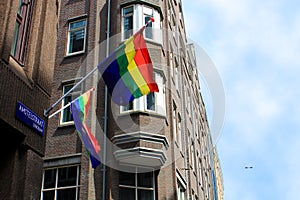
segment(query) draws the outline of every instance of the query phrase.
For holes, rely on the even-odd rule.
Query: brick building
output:
[[[58,110],[85,91],[94,86],[97,90],[93,94],[88,123],[99,142],[101,147],[100,157],[103,164],[94,170],[91,166],[88,156],[76,132],[69,108],[65,108],[49,120],[44,167],[42,198],[49,199],[63,197],[85,199],[217,199],[213,182],[213,168],[212,143],[207,122],[204,103],[201,96],[193,44],[187,44],[182,9],[182,2],[178,0],[166,0],[162,1],[154,0],[143,1],[125,0],[114,1],[60,0],[59,5],[59,18],[57,44],[52,95],[52,104],[91,70],[123,41],[147,22],[151,16],[156,20],[145,31],[144,35],[154,67],[154,77],[159,86],[160,92],[142,97],[125,106],[119,106],[111,102],[108,94],[107,119],[105,113],[105,87],[99,73],[95,73],[68,96],[53,111]]]
[[[1,95],[0,100],[0,125],[1,129],[0,152],[0,199],[39,199],[41,187],[43,170],[43,160],[45,148],[45,136],[47,120],[43,115],[43,110],[50,105],[51,83],[52,81],[56,44],[57,6],[55,1],[23,0],[1,0],[0,5],[0,91]]]

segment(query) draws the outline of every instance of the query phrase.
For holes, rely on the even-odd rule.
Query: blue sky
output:
[[[252,0],[182,0],[186,27],[188,37],[204,49],[214,63],[222,79],[226,98],[226,115],[221,136],[217,143],[218,150],[223,172],[226,200],[282,200],[299,199],[300,179],[300,107],[298,101],[300,97],[300,5],[298,1],[288,0],[268,0],[264,1]],[[208,106],[212,106],[208,97],[204,97]],[[244,166],[254,166],[251,170],[246,170]]]

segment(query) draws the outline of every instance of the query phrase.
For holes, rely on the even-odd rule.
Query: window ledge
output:
[[[58,127],[63,127],[74,126],[74,121],[69,122],[59,123]]]
[[[119,114],[119,118],[120,117],[131,115],[137,114],[146,115],[153,117],[162,118],[166,119],[166,115],[161,114],[154,111],[141,111],[135,110],[137,111],[124,111]]]
[[[82,51],[81,51],[69,54],[65,55],[64,58],[69,58],[74,56],[78,56],[84,54],[85,54],[85,50],[84,50]]]

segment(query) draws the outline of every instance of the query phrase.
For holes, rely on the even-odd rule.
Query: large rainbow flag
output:
[[[114,102],[120,105],[125,105],[132,101],[136,98],[149,94],[151,92],[158,92],[159,90],[157,85],[153,77],[153,68],[149,53],[143,36],[143,32],[146,26],[144,26],[132,36],[125,41],[112,53],[103,61],[99,63],[98,68],[101,73],[105,83],[109,91]]]
[[[71,109],[74,122],[77,131],[88,153],[90,157],[91,163],[93,168],[96,168],[100,163],[100,158],[98,154],[100,150],[100,147],[97,140],[93,134],[91,132],[86,123],[88,112],[90,105],[90,98],[91,92],[95,89],[93,88],[80,96],[78,98],[71,102]]]

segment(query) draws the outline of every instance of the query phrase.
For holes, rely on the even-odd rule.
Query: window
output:
[[[149,21],[152,16],[153,18],[153,9],[148,7],[145,7],[144,5],[143,10],[144,20],[144,24],[145,24]],[[145,38],[152,39],[153,39],[153,32],[152,28],[153,24],[151,22],[146,29],[145,32]]]
[[[179,80],[180,82],[179,77],[180,79],[179,72],[179,68],[178,59],[179,58],[175,57],[174,62],[174,69],[173,67],[174,73],[173,71],[175,82],[175,86],[177,90],[178,92],[179,90]]]
[[[136,173],[121,172],[120,170],[119,175],[119,199],[122,200],[126,200],[128,199],[133,200],[137,200],[141,199],[146,200],[154,200],[155,198],[155,180],[154,173],[153,171],[144,173],[137,173],[138,168],[136,168]]]
[[[136,99],[128,104],[128,105],[120,107],[120,111],[121,113],[131,111],[146,111],[155,112],[162,115],[165,115],[165,91],[164,78],[162,74],[157,72],[154,72],[154,78],[159,88],[159,92],[154,92]]]
[[[12,44],[11,54],[20,64],[24,64],[29,35],[30,33],[30,23],[32,16],[32,12],[33,8],[34,0],[19,0],[19,6],[16,19],[16,23],[14,32],[13,45]]]
[[[173,109],[172,113],[173,123],[173,133],[174,141],[178,142],[176,141],[178,141],[177,134],[177,109],[176,111],[177,107],[174,101],[173,102]]]
[[[80,184],[79,179],[80,170],[79,166],[72,166],[68,167],[63,167],[59,168],[45,169],[44,172],[42,188],[41,199],[46,200],[56,200],[60,199],[71,200],[76,200],[78,199],[79,187]]]
[[[129,111],[133,110],[133,101],[132,101],[127,104],[129,105],[121,106],[121,112]]]
[[[146,24],[152,16],[155,20],[155,22],[149,24],[145,31],[144,30],[145,38],[148,39],[153,40],[157,42],[161,43],[161,31],[155,31],[156,28],[157,30],[161,29],[160,19],[160,15],[158,11],[153,8],[143,5],[139,4],[135,4],[135,5],[128,6],[123,8],[122,11],[122,39],[124,40],[132,36],[133,32],[133,31],[137,30]]]
[[[178,182],[177,180],[177,200],[184,200],[185,198],[185,189],[179,180]]]
[[[181,130],[181,117],[179,113],[178,114],[178,125],[177,126],[178,130],[178,134],[177,132],[178,136],[178,144],[181,151],[182,149],[182,142],[181,133],[182,135]]]
[[[62,104],[62,108],[69,104],[73,100],[80,96],[82,90],[81,86],[78,86],[64,98],[63,97]],[[61,117],[60,124],[68,124],[68,122],[72,122],[73,124],[73,119],[71,111],[70,106],[66,107],[67,108],[62,109],[61,113]],[[63,95],[67,93],[75,84],[73,83],[70,83],[63,85]]]
[[[198,173],[199,183],[202,187],[203,185],[203,168],[201,158],[198,158]]]
[[[194,142],[192,139],[190,147],[190,154],[191,158],[190,159],[191,163],[190,164],[194,171],[196,170],[195,155],[195,149]]]
[[[127,7],[123,9],[123,39],[126,39],[130,37],[133,33],[133,8],[135,7],[131,6],[129,7]]]
[[[84,52],[85,51],[86,35],[86,26],[87,22],[86,19],[81,19],[83,20],[73,21],[69,23],[68,40],[67,51],[67,55],[70,55]]]
[[[150,110],[155,111],[156,109],[155,93],[153,92],[149,94],[146,96],[147,101],[146,99],[146,102],[147,110]]]

